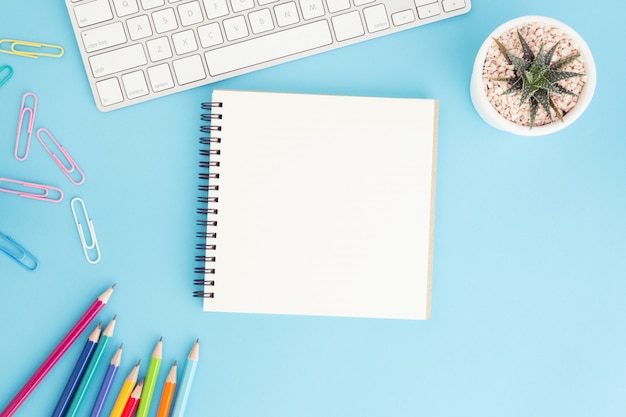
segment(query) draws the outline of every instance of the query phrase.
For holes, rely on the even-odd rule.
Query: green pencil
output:
[[[137,411],[135,417],[147,417],[157,379],[158,374],[162,359],[162,336],[158,342],[153,352],[145,378],[144,386]]]
[[[107,344],[113,334],[117,317],[115,315],[111,321],[102,333],[95,351],[91,359],[69,407],[65,417],[75,417],[93,377],[102,358]]]

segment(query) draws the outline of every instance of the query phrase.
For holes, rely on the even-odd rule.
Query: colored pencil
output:
[[[142,379],[136,386],[133,391],[129,399],[126,404],[123,412],[121,417],[132,417],[134,416],[140,402],[140,397],[141,397],[144,385],[144,380]]]
[[[116,317],[114,317],[102,333],[98,345],[79,385],[66,413],[66,417],[75,417],[78,412],[79,408],[96,371],[103,357],[107,345],[114,332]]]
[[[177,362],[174,362],[166,378],[161,396],[159,407],[157,412],[156,417],[168,417],[170,411],[175,390],[176,384]]]
[[[113,291],[115,284],[99,296],[85,312],[61,341],[40,366],[0,414],[0,417],[11,417],[50,371],[67,351],[80,335],[93,320],[108,301]]]
[[[173,411],[171,415],[173,417],[183,417],[184,415],[188,400],[196,369],[199,356],[199,340],[196,340],[189,354],[186,362],[182,380],[178,388]]]
[[[140,402],[137,410],[136,417],[147,417],[149,411],[154,390],[158,374],[162,359],[162,338],[160,338],[152,354],[148,369],[146,374],[144,386],[142,393]]]
[[[135,387],[137,381],[140,364],[140,361],[138,361],[129,374],[126,379],[122,387],[115,403],[109,417],[121,417],[125,407]]]
[[[95,330],[90,335],[85,345],[63,390],[55,408],[52,414],[52,417],[60,417],[65,416],[73,397],[90,362],[97,347],[101,332],[101,324],[98,324]]]
[[[113,357],[108,368],[102,383],[91,412],[90,417],[100,417],[109,394],[112,385],[118,372],[121,361],[122,351],[122,345],[120,345]]]

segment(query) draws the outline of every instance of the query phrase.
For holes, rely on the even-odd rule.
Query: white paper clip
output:
[[[101,255],[92,221],[89,217],[84,202],[81,198],[76,197],[71,200],[71,207],[74,219],[79,235],[84,254],[87,261],[92,264],[98,263],[101,259]],[[84,230],[80,220],[83,220],[87,223],[89,232],[89,244],[85,237]],[[77,213],[76,206],[80,205],[80,213]]]

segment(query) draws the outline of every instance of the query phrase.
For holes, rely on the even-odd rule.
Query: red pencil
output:
[[[133,417],[138,407],[142,391],[143,390],[144,380],[142,379],[136,386],[127,402],[121,417]]]
[[[11,417],[23,403],[37,386],[66,352],[86,328],[93,320],[108,301],[113,291],[115,284],[99,296],[81,317],[72,328],[35,372],[11,401],[0,414],[0,417]]]

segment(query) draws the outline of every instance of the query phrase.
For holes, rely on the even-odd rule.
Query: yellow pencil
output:
[[[109,417],[121,417],[121,416],[128,401],[136,384],[139,370],[140,362],[137,362],[127,377],[122,387],[112,410]]]

